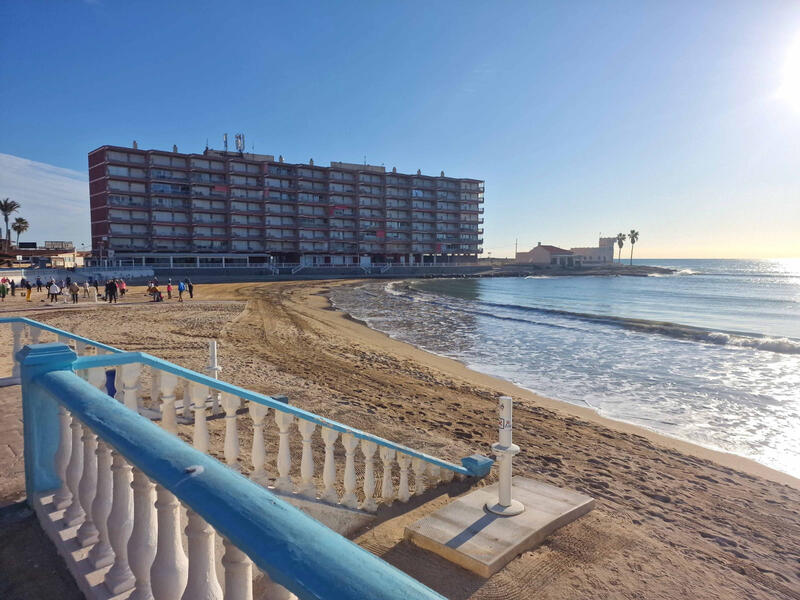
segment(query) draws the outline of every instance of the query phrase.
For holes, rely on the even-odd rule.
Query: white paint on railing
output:
[[[377,509],[377,504],[374,498],[375,486],[374,463],[374,456],[377,449],[377,443],[366,440],[361,440],[361,448],[364,458],[364,474],[363,489],[365,498],[361,505],[362,509],[372,513]]]
[[[177,376],[171,373],[162,370],[158,378],[161,404],[161,425],[163,429],[173,434],[177,433],[177,416],[175,404],[176,400],[175,391],[178,381]]]
[[[83,470],[83,455],[82,432],[83,427],[77,418],[73,417],[70,425],[71,433],[71,448],[70,457],[66,472],[67,483],[72,499],[64,514],[63,519],[66,526],[73,526],[82,523],[85,517],[85,514],[80,502],[79,493],[79,485]]]
[[[130,567],[135,579],[135,588],[128,600],[152,600],[150,570],[155,557],[157,546],[157,532],[156,517],[154,505],[155,499],[155,485],[140,469],[134,469],[132,486],[133,492],[133,528],[128,543],[128,556]]]
[[[108,518],[108,532],[109,542],[113,551],[114,561],[112,567],[105,575],[105,585],[113,593],[119,593],[129,589],[134,583],[134,577],[129,564],[128,544],[133,530],[133,513],[131,484],[132,480],[132,468],[120,453],[113,451],[111,471],[113,475],[113,498],[111,511]]]
[[[266,458],[264,436],[264,421],[270,408],[255,402],[250,401],[249,404],[249,413],[253,422],[253,436],[252,449],[251,453],[252,457],[253,470],[250,475],[250,479],[265,486],[269,478],[265,468]]]
[[[94,522],[98,532],[98,539],[89,552],[88,559],[95,568],[100,568],[112,564],[114,556],[109,540],[108,522],[112,506],[112,493],[113,487],[111,466],[112,462],[111,447],[99,440],[96,451],[97,471],[97,484],[95,497],[92,504],[92,513]]]
[[[180,528],[180,504],[175,496],[161,485],[156,485],[156,491],[157,499],[155,504],[157,515],[157,547],[155,557],[150,570],[151,589],[154,600],[180,600],[187,583],[188,571],[188,561],[183,549]]]
[[[410,499],[409,482],[409,468],[411,461],[410,456],[399,452],[398,458],[398,462],[400,469],[400,476],[398,490],[398,500],[402,502],[406,502]]]
[[[241,470],[238,463],[239,449],[239,441],[237,423],[237,410],[240,404],[240,398],[230,393],[223,393],[221,397],[221,401],[225,414],[225,430],[224,453],[226,462],[229,467],[237,471]]]
[[[312,443],[312,436],[316,428],[316,424],[307,420],[299,419],[297,425],[302,438],[301,473],[301,480],[297,492],[302,495],[312,498],[316,498],[316,487],[313,479],[314,471],[314,463]]]
[[[339,434],[337,431],[326,427],[321,427],[321,434],[325,447],[325,452],[323,472],[323,485],[324,487],[321,499],[331,503],[337,503],[339,499],[338,494],[334,486],[336,479],[335,452],[334,446]]]
[[[55,469],[61,483],[61,485],[54,495],[54,504],[57,509],[63,509],[67,507],[72,500],[72,493],[67,484],[67,468],[70,461],[72,432],[70,427],[71,417],[65,407],[60,405],[59,408],[59,414],[60,434],[59,443],[55,458]]]
[[[209,441],[209,435],[206,417],[206,408],[205,404],[208,393],[208,387],[202,384],[195,382],[188,382],[188,391],[194,410],[194,420],[193,443],[195,448],[204,453],[208,453]]]
[[[119,375],[119,381],[117,385],[122,389],[122,402],[128,408],[136,412],[140,412],[139,381],[143,366],[139,363],[131,363],[123,365],[116,370]]]
[[[412,467],[414,474],[415,495],[418,496],[423,494],[426,489],[425,474],[427,467],[427,463],[418,457],[414,457],[412,460]]]
[[[358,439],[352,434],[346,433],[342,435],[342,443],[345,449],[346,455],[344,477],[344,494],[341,500],[341,504],[350,508],[357,508],[358,502],[355,492],[356,488],[355,453],[358,443]]]
[[[391,505],[394,499],[394,493],[392,477],[392,468],[394,461],[396,452],[392,449],[381,446],[379,452],[383,467],[382,483],[381,488],[381,500],[384,504]]]
[[[279,443],[277,461],[278,477],[275,483],[276,489],[286,492],[292,492],[292,483],[290,475],[291,463],[291,459],[289,441],[290,428],[294,420],[294,415],[276,410],[275,413],[275,421],[279,429]]]
[[[252,562],[243,552],[225,538],[223,538],[223,544],[225,551],[221,561],[225,570],[224,578],[225,584],[225,600],[253,600],[252,583]]]
[[[213,528],[200,516],[192,510],[187,508],[188,523],[186,529],[188,553],[188,568],[187,585],[182,596],[182,600],[222,600],[224,596],[216,575],[215,544],[215,533]]]
[[[85,515],[84,519],[76,533],[77,540],[82,547],[88,546],[98,541],[99,533],[94,523],[94,516],[92,512],[92,504],[97,490],[97,458],[96,454],[97,436],[92,430],[84,426],[82,439],[83,463],[83,470],[78,489],[78,496]]]

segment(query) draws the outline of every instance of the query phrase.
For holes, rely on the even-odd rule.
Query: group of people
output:
[[[80,284],[70,277],[57,281],[53,277],[45,284],[39,277],[33,282],[23,277],[18,284],[14,279],[3,277],[0,281],[0,301],[4,302],[7,296],[16,296],[18,288],[23,292],[27,301],[32,302],[31,296],[34,286],[39,293],[44,289],[47,294],[48,302],[58,302],[60,297],[69,294],[73,304],[78,304],[82,289],[84,298],[90,298],[90,288],[94,287],[95,295],[107,303],[116,303],[119,298],[123,298],[127,291],[127,284],[123,278],[114,278],[106,280],[101,294],[99,278],[90,278]],[[165,286],[166,299],[172,299],[173,293],[177,292],[178,301],[183,302],[184,294],[188,292],[189,298],[193,298],[194,286],[190,279],[186,278],[175,286],[170,278]],[[154,303],[165,299],[161,291],[158,278],[154,277],[148,284],[146,293],[152,297]]]
[[[172,279],[169,279],[165,287],[167,295],[167,299],[172,299],[174,290],[178,292],[178,301],[183,303],[183,297],[184,293],[188,292],[189,298],[193,298],[194,286],[190,279],[187,278],[182,281],[178,281],[177,286],[173,286]],[[151,296],[153,302],[160,302],[164,300],[163,293],[160,291],[158,278],[156,277],[148,283],[146,294]]]

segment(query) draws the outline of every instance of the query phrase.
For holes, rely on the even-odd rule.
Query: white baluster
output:
[[[66,508],[70,503],[72,499],[72,494],[67,484],[67,478],[66,474],[71,452],[71,445],[72,435],[70,427],[71,418],[64,406],[59,406],[59,419],[60,431],[59,444],[55,458],[55,469],[61,483],[60,488],[55,492],[53,500],[55,508],[60,509]]]
[[[400,469],[400,477],[398,489],[398,500],[402,502],[406,502],[410,499],[409,482],[409,467],[411,460],[409,456],[399,452],[397,458]]]
[[[186,419],[190,419],[192,415],[193,406],[192,405],[190,391],[189,392],[190,383],[188,380],[184,380],[183,389],[182,416]]]
[[[426,486],[424,475],[427,469],[427,463],[420,458],[414,457],[412,460],[412,467],[414,472],[415,488],[415,495],[418,496],[424,493]]]
[[[394,499],[394,491],[392,477],[392,468],[396,451],[387,447],[381,446],[380,451],[380,456],[383,466],[383,472],[381,490],[381,499],[384,504],[391,505]]]
[[[225,569],[225,600],[253,600],[252,583],[252,563],[246,555],[229,541],[223,537],[223,544],[225,551],[222,559],[222,563]]]
[[[279,476],[276,480],[275,485],[276,489],[287,492],[292,492],[292,484],[290,475],[291,463],[291,459],[289,441],[290,428],[294,418],[291,414],[275,409],[275,420],[279,430],[279,445],[277,461],[277,467]]]
[[[131,569],[135,578],[135,588],[128,600],[153,600],[150,581],[150,570],[155,556],[157,545],[157,539],[156,518],[154,506],[155,500],[155,484],[140,470],[134,469],[133,480],[132,484],[134,509],[133,528],[128,544],[128,557]]]
[[[361,506],[363,510],[374,512],[377,508],[377,504],[374,498],[375,486],[374,463],[374,455],[377,449],[377,443],[366,440],[361,440],[361,449],[364,456],[365,464],[363,490],[365,495],[365,499]]]
[[[84,425],[82,438],[83,444],[83,471],[79,485],[79,498],[85,514],[85,519],[75,534],[80,545],[85,547],[97,542],[100,533],[94,523],[94,517],[92,513],[92,504],[97,490],[97,458],[96,454],[97,436],[93,431]]]
[[[187,582],[188,562],[182,546],[180,526],[180,504],[174,495],[164,487],[156,485],[157,497],[155,506],[157,511],[158,531],[156,555],[150,570],[151,588],[155,600],[179,600],[184,592]]]
[[[173,434],[177,434],[177,417],[175,405],[176,396],[175,395],[175,390],[178,380],[176,375],[162,370],[159,380],[161,399],[161,413],[162,417],[161,424],[163,429]]]
[[[265,451],[263,426],[264,420],[268,413],[269,407],[250,400],[249,405],[249,411],[253,424],[252,461],[254,467],[249,479],[261,484],[266,484],[268,480],[268,475],[265,468],[266,458]]]
[[[28,330],[30,336],[31,344],[39,344],[41,335],[42,334],[42,330],[35,326],[31,326]]]
[[[13,338],[12,347],[12,356],[13,362],[12,373],[12,377],[20,377],[20,364],[17,358],[17,354],[22,346],[21,340],[25,327],[23,323],[16,322],[11,324]]]
[[[133,527],[133,515],[131,481],[131,474],[132,468],[121,454],[113,450],[113,460],[111,468],[113,475],[113,504],[108,520],[108,535],[110,544],[115,556],[114,564],[105,576],[105,585],[110,591],[116,594],[129,589],[134,585],[134,576],[129,565],[128,554],[128,545]]]
[[[454,477],[455,473],[455,472],[449,469],[442,469],[441,472],[441,477],[442,481],[448,483],[452,481]]]
[[[143,366],[139,363],[129,363],[121,366],[118,370],[119,377],[122,390],[122,400],[125,406],[134,411],[139,412],[140,408],[139,389],[139,380]]]
[[[205,454],[208,454],[209,439],[209,435],[206,417],[206,408],[205,404],[208,391],[208,387],[202,384],[195,382],[188,383],[188,393],[192,403],[195,415],[194,420],[193,444],[196,449]]]
[[[107,384],[106,372],[104,367],[95,367],[88,370],[88,375],[87,379],[89,383],[104,393],[107,393],[106,383]]]
[[[334,486],[336,478],[335,455],[334,446],[339,434],[337,431],[326,427],[321,427],[321,435],[325,445],[325,455],[323,473],[323,479],[324,489],[321,498],[327,502],[336,503],[339,501],[338,495]]]
[[[72,496],[71,502],[65,511],[63,518],[65,525],[72,526],[82,523],[85,517],[85,513],[82,507],[79,496],[79,485],[83,471],[83,460],[82,425],[74,415],[70,426],[72,439],[70,459],[67,467],[66,474],[67,485]]]
[[[225,414],[225,430],[224,453],[227,465],[231,468],[238,471],[240,470],[237,460],[239,455],[239,444],[237,424],[237,411],[241,400],[235,395],[228,393],[222,393],[221,401]]]
[[[342,443],[346,452],[346,458],[344,474],[344,494],[341,500],[342,505],[352,508],[357,508],[358,502],[355,492],[356,486],[355,457],[354,459],[355,451],[358,445],[358,441],[352,433],[346,433],[342,435]]]
[[[316,486],[313,480],[314,472],[314,461],[312,443],[312,436],[316,428],[316,424],[310,421],[303,419],[298,419],[298,429],[301,435],[302,439],[301,474],[301,482],[297,489],[298,493],[311,498],[316,498]]]
[[[89,561],[97,568],[111,564],[115,557],[109,542],[108,521],[112,506],[112,495],[111,448],[105,442],[99,441],[96,451],[97,469],[97,485],[95,497],[92,504],[93,521],[99,533],[97,543],[93,546],[88,555]]]
[[[428,469],[429,480],[428,482],[430,487],[435,487],[440,481],[440,469],[437,465],[429,464]]]
[[[162,371],[152,366],[150,367],[151,379],[151,390],[150,394],[151,402],[151,408],[154,410],[160,410],[160,380]]]
[[[89,346],[84,342],[79,340],[75,340],[75,351],[78,356],[82,356],[87,355]]]
[[[71,347],[71,339],[61,334],[57,334],[57,342],[60,343],[64,344],[70,347]]]
[[[297,600],[297,597],[284,587],[272,581],[268,574],[262,571],[261,572],[262,580],[259,586],[262,592],[262,597],[268,600]]]
[[[188,540],[188,574],[187,585],[183,595],[183,600],[223,600],[222,590],[216,577],[215,544],[215,534],[213,528],[199,515],[191,509],[187,509],[188,523],[185,530]]]

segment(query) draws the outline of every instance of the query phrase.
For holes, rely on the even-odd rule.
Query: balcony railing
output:
[[[134,597],[222,599],[222,589],[217,578],[216,536],[222,537],[225,599],[252,599],[254,564],[275,597],[356,599],[442,598],[437,594],[283,501],[278,495],[299,496],[347,508],[373,512],[379,503],[406,502],[412,494],[408,476],[413,472],[415,496],[430,486],[457,476],[485,474],[488,467],[467,459],[459,466],[238,387],[142,353],[129,353],[25,318],[0,318],[0,323],[11,323],[16,375],[22,378],[27,493],[44,529],[58,547],[86,597],[107,598],[132,591]],[[209,455],[208,411],[215,412],[217,399],[225,415],[224,457],[227,467]],[[278,429],[277,477],[269,490],[263,428],[271,414]],[[239,427],[250,421],[253,428],[249,479],[241,477]],[[178,389],[182,388],[182,416],[193,415],[193,447],[177,438]],[[299,478],[292,478],[290,436],[295,424],[303,444]],[[322,479],[315,478],[314,434],[318,427],[324,448]],[[151,371],[150,407],[144,407],[139,382],[143,367]],[[188,556],[184,551],[180,505],[187,509]],[[376,499],[375,454],[384,466],[379,495]],[[344,468],[337,469],[335,445],[340,438],[344,449]],[[245,402],[251,419],[238,421],[241,403]],[[39,345],[43,333],[56,337],[59,343]],[[145,417],[156,408],[161,428]],[[363,464],[356,468],[356,450],[363,454]],[[20,350],[26,332],[32,345]],[[394,485],[395,464],[399,469],[398,485]],[[343,473],[342,486],[337,483],[337,473]]]

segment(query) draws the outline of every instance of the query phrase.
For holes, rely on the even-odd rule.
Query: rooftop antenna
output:
[[[368,156],[364,155],[364,164],[366,167],[367,163],[367,157]]]
[[[224,152],[226,152],[227,154],[228,148],[228,135],[229,134],[225,133],[223,135],[223,140]]]
[[[235,136],[235,142],[236,150],[242,154],[245,150],[245,137],[243,133],[236,133]]]
[[[207,151],[209,147],[208,144],[208,139],[207,137],[206,142],[205,148]]]

